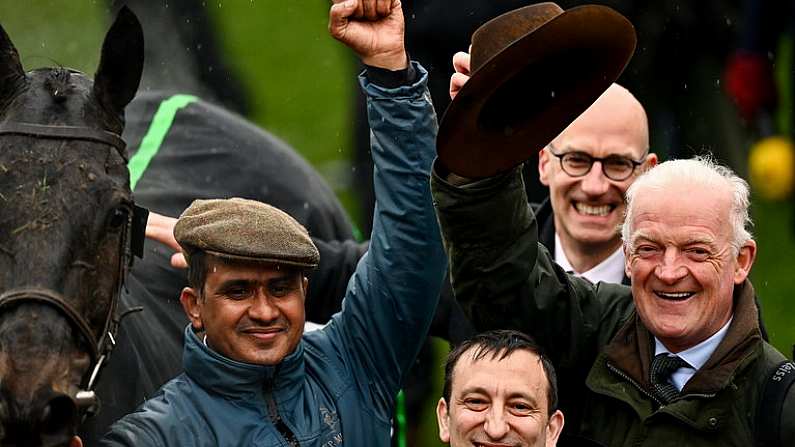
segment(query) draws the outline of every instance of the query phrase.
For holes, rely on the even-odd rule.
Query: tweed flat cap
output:
[[[272,206],[256,201],[238,198],[225,199],[195,200],[181,215],[174,229],[174,236],[188,257],[198,249],[219,257],[242,260],[271,263],[312,269],[316,267],[319,261],[319,252],[310,237],[306,228],[286,213]]]

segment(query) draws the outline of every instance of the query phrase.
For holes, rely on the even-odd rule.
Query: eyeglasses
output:
[[[549,150],[551,154],[559,158],[561,167],[565,173],[572,177],[581,177],[587,175],[590,171],[594,162],[599,161],[604,175],[608,178],[614,181],[622,181],[628,179],[634,172],[637,167],[643,164],[646,154],[644,154],[641,161],[633,160],[629,158],[617,155],[612,155],[602,158],[594,157],[586,153],[577,151],[573,151],[557,154],[553,150]],[[555,149],[551,144],[547,146],[551,149]]]

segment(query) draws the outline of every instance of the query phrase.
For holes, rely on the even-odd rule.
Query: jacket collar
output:
[[[554,215],[550,199],[548,196],[543,202],[536,204],[531,204],[535,216],[538,223],[539,232],[538,234],[539,242],[546,247],[554,259],[556,255],[555,238],[556,229]],[[625,272],[622,276],[621,284],[630,285],[630,281]]]
[[[682,394],[713,394],[727,386],[737,370],[744,365],[762,341],[758,323],[758,313],[754,298],[755,294],[751,282],[747,280],[734,288],[734,316],[725,337],[704,365],[686,384]],[[617,368],[648,389],[650,388],[649,372],[652,355],[652,336],[635,313],[619,331],[605,350],[608,361]]]
[[[304,378],[304,353],[303,338],[299,343],[295,351],[283,359],[278,365],[268,366],[239,362],[228,358],[214,351],[205,345],[189,324],[185,330],[183,356],[183,364],[186,374],[202,388],[213,391],[233,400],[249,400],[255,395],[262,395],[263,389],[268,388],[280,393],[286,392],[292,395],[302,383]]]

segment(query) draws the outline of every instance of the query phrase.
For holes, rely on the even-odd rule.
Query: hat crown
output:
[[[494,56],[498,54],[517,40],[532,32],[564,12],[556,3],[546,2],[526,6],[503,14],[489,21],[477,29],[473,35],[470,66],[470,71],[475,72]]]

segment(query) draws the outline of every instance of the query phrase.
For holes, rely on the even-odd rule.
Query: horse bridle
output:
[[[13,289],[0,295],[0,310],[9,306],[26,302],[37,302],[52,306],[77,328],[89,347],[89,354],[91,358],[91,367],[81,383],[81,388],[73,398],[83,417],[96,411],[99,402],[93,390],[99,373],[109,358],[116,343],[116,337],[120,323],[124,316],[142,309],[137,307],[119,314],[118,307],[121,292],[125,284],[127,275],[135,257],[142,257],[145,230],[148,212],[145,208],[137,206],[131,200],[123,206],[128,207],[127,219],[122,230],[118,271],[119,275],[118,286],[112,298],[101,335],[98,339],[87,320],[60,294],[40,288]],[[79,126],[49,125],[26,123],[1,123],[0,128],[0,135],[18,135],[49,139],[88,141],[107,144],[115,148],[124,161],[128,161],[125,150],[126,144],[118,134],[103,130]]]

